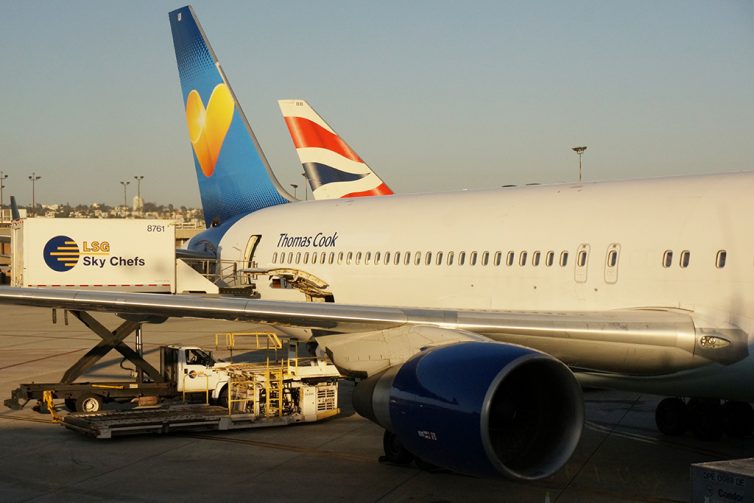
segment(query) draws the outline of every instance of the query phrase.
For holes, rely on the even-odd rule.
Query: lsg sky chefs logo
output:
[[[73,239],[63,234],[52,238],[46,243],[43,252],[45,262],[53,271],[64,272],[70,270],[77,266],[103,268],[107,265],[113,266],[140,267],[145,266],[145,259],[138,257],[129,258],[117,256],[111,256],[111,249],[109,241],[83,241],[81,246]]]
[[[67,236],[60,235],[52,238],[47,243],[43,251],[44,260],[49,267],[54,270],[60,272],[66,271],[71,269],[78,263],[80,256],[80,250],[77,244],[74,240]]]

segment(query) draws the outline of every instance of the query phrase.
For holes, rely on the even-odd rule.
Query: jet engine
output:
[[[549,355],[522,346],[491,342],[463,342],[423,350],[404,363],[364,380],[355,387],[353,398],[355,411],[386,428],[386,454],[389,442],[396,442],[411,455],[422,462],[475,476],[504,476],[515,479],[534,480],[552,475],[568,461],[580,439],[584,417],[581,389],[571,371],[562,363]]]

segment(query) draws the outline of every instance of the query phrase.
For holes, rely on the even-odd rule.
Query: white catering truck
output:
[[[118,381],[69,383],[33,383],[20,385],[4,403],[8,408],[19,410],[32,400],[45,403],[52,413],[55,409],[52,400],[63,399],[68,410],[81,412],[64,416],[61,423],[66,427],[99,438],[110,438],[116,435],[191,430],[227,430],[319,421],[338,414],[338,381],[340,374],[333,364],[321,358],[304,358],[297,356],[297,346],[293,344],[294,351],[285,358],[274,360],[266,359],[257,363],[234,363],[215,360],[212,353],[196,346],[169,345],[160,347],[160,380],[147,382]],[[105,403],[147,402],[149,406],[163,402],[163,407],[125,410],[103,410]],[[180,398],[195,405],[170,405]]]
[[[11,285],[21,287],[96,289],[148,292],[177,293],[184,291],[203,291],[216,294],[217,288],[175,256],[175,223],[169,220],[141,219],[111,219],[33,218],[13,222],[11,234],[12,259],[11,268]]]

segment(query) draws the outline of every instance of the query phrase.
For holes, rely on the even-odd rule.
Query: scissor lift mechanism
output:
[[[102,339],[65,372],[60,382],[23,384],[18,388],[12,391],[11,398],[4,401],[5,405],[12,409],[21,409],[31,400],[42,400],[45,392],[50,393],[53,398],[65,398],[68,409],[73,409],[76,402],[88,395],[96,395],[108,399],[129,399],[145,395],[162,397],[175,395],[175,385],[165,381],[163,375],[143,358],[142,322],[133,320],[125,320],[118,327],[111,331],[86,311],[73,310],[69,311],[88,328]],[[113,382],[75,383],[74,381],[83,375],[112,350],[117,351],[137,368],[137,378],[135,382],[117,381]],[[124,339],[134,332],[136,337],[136,351],[125,344]],[[53,309],[53,321],[56,322],[56,311]]]

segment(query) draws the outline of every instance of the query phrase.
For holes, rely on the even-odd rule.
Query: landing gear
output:
[[[723,410],[719,400],[715,399],[705,399],[691,398],[687,405],[689,413],[689,421],[691,430],[695,437],[701,440],[713,441],[721,439],[724,433],[723,426]]]
[[[659,403],[656,409],[655,414],[656,425],[661,433],[670,436],[675,436],[683,434],[687,430],[688,412],[685,402],[679,398],[666,398]]]
[[[413,460],[414,456],[407,450],[393,433],[385,430],[383,437],[383,446],[385,455],[380,458],[380,462],[386,462],[403,465],[408,464]]]
[[[723,406],[724,429],[727,435],[736,438],[743,437],[752,432],[754,424],[754,410],[750,404],[745,402],[727,401]]]
[[[658,404],[655,414],[655,419],[659,431],[666,435],[673,436],[681,435],[689,429],[697,439],[710,441],[719,440],[725,434],[731,437],[742,437],[752,432],[754,428],[754,410],[750,404],[743,402],[729,401],[722,404],[719,399],[697,398],[692,398],[685,402],[679,398],[666,398]]]

